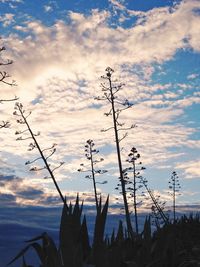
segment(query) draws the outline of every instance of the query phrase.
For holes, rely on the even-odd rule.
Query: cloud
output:
[[[153,82],[152,76],[158,72],[166,74],[161,66],[168,61],[173,60],[178,51],[190,51],[199,53],[200,49],[199,45],[200,17],[197,10],[200,6],[199,0],[183,1],[173,7],[155,8],[146,12],[127,10],[122,1],[111,0],[114,10],[122,11],[121,21],[137,16],[137,20],[128,29],[111,24],[113,13],[109,11],[92,10],[88,15],[76,12],[68,12],[67,20],[57,20],[50,26],[27,16],[24,22],[17,23],[17,13],[14,18],[16,23],[13,27],[16,31],[3,39],[4,45],[8,48],[6,56],[14,60],[14,64],[5,68],[18,83],[18,87],[10,87],[1,85],[1,97],[9,98],[17,95],[27,111],[31,110],[32,114],[28,120],[34,132],[41,131],[41,135],[37,137],[42,149],[49,147],[54,143],[58,144],[56,153],[50,162],[54,167],[61,161],[65,161],[64,165],[55,172],[56,178],[68,202],[74,201],[79,190],[80,198],[87,206],[84,212],[92,214],[94,210],[94,200],[91,181],[85,179],[83,174],[78,174],[77,170],[84,159],[84,145],[86,140],[92,138],[95,142],[105,160],[100,167],[110,170],[108,175],[97,179],[109,181],[106,187],[98,185],[98,192],[102,194],[104,199],[109,192],[112,205],[110,211],[114,214],[119,212],[119,206],[116,202],[116,194],[114,190],[119,178],[115,148],[114,135],[113,131],[101,132],[101,128],[108,128],[112,126],[112,118],[102,115],[110,109],[108,104],[94,100],[94,97],[102,94],[100,84],[103,80],[100,77],[108,65],[115,69],[113,79],[121,80],[125,85],[119,95],[119,99],[127,98],[134,104],[133,108],[122,113],[121,121],[128,127],[132,124],[137,125],[121,143],[123,163],[133,146],[137,147],[144,166],[148,168],[145,172],[146,177],[152,177],[151,169],[167,168],[167,172],[174,168],[183,171],[183,178],[199,178],[199,169],[200,161],[187,160],[192,152],[200,149],[200,142],[191,137],[198,132],[192,125],[184,124],[186,108],[199,103],[198,91],[193,88],[192,82],[196,73],[189,73],[187,83],[181,82],[174,83],[170,81],[162,84]],[[1,119],[10,120],[11,124],[11,129],[1,129],[0,133],[1,151],[0,169],[2,174],[0,178],[0,187],[1,215],[8,213],[6,218],[34,228],[33,235],[42,228],[42,222],[47,229],[55,230],[58,224],[52,216],[57,216],[61,201],[50,179],[43,179],[47,172],[29,172],[29,166],[25,166],[24,162],[38,157],[38,151],[27,151],[30,141],[16,141],[15,131],[24,129],[23,125],[18,125],[12,115],[14,103],[5,103],[0,106]],[[165,191],[156,190],[163,200],[170,201],[169,197]],[[51,12],[52,3],[48,3],[45,10]],[[47,212],[43,210],[42,206],[51,207]],[[10,1],[2,0],[0,2],[5,3]],[[30,227],[27,232],[30,238]],[[185,162],[180,163],[184,156]],[[0,219],[1,223],[8,223]],[[7,23],[11,22],[11,16]],[[118,219],[114,218],[115,224]],[[187,205],[184,211],[188,209]]]
[[[121,3],[119,2],[121,1],[113,0],[109,0],[110,3],[116,8],[120,10],[124,10],[127,8]]]
[[[23,3],[23,0],[0,0],[1,3],[11,2],[14,3]]]
[[[16,206],[23,205],[27,206],[28,205],[46,205],[47,203],[51,203],[54,205],[58,205],[56,204],[60,203],[60,199],[54,195],[53,195],[47,191],[42,189],[40,186],[37,186],[24,179],[15,176],[9,175],[11,176],[6,176],[0,175],[0,180],[1,188],[0,193],[1,201],[5,203],[4,204],[12,206],[12,205]]]
[[[16,201],[16,197],[14,195],[6,193],[0,193],[0,198],[1,204],[2,206],[6,206],[6,207],[15,205]]]
[[[200,166],[199,168],[200,164],[200,160],[198,159],[194,160],[196,161],[189,161],[181,163],[178,163],[176,166],[177,169],[179,169],[183,170],[184,173],[186,178],[190,179],[195,178],[200,178],[200,174],[199,172]]]
[[[13,23],[15,21],[14,18],[14,14],[10,13],[7,13],[1,16],[0,17],[0,22],[2,22],[3,27],[6,27]]]
[[[53,10],[52,6],[48,5],[45,5],[44,8],[45,12],[51,12]]]
[[[0,175],[0,185],[1,187],[0,192],[0,196],[1,202],[3,206],[24,207],[30,206],[34,207],[55,207],[60,206],[63,204],[57,192],[55,192],[54,187],[52,190],[52,186],[49,188],[43,185],[41,180],[39,184],[35,183],[34,179],[30,180],[17,177],[13,175]],[[89,182],[89,190],[83,190],[79,194],[80,201],[84,201],[85,206],[95,207],[95,202],[94,195],[91,183]],[[77,191],[69,190],[65,191],[63,188],[62,192],[64,196],[66,196],[67,203],[69,204],[70,202],[75,203],[77,195]],[[109,197],[112,204],[114,200],[114,197],[113,196]],[[98,193],[101,193],[101,189],[97,187]],[[106,195],[102,194],[103,199],[105,199]],[[48,182],[52,184],[52,181]]]
[[[187,79],[191,80],[189,79],[194,79],[198,77],[200,75],[196,73],[193,73],[189,75],[188,74]]]
[[[126,84],[119,94],[119,98],[127,98],[135,104],[132,109],[123,113],[122,119],[127,125],[136,124],[137,128],[132,130],[122,144],[124,148],[123,160],[132,146],[136,146],[142,155],[144,165],[169,165],[169,160],[173,161],[188,152],[179,152],[180,147],[194,148],[194,142],[191,137],[195,129],[180,123],[175,124],[172,122],[184,115],[185,108],[199,102],[199,98],[190,91],[188,97],[183,96],[186,89],[191,89],[189,84],[173,84],[169,82],[165,84],[152,83],[152,76],[157,70],[154,63],[161,64],[173,58],[179,50],[190,49],[198,51],[198,42],[199,34],[195,31],[198,27],[200,18],[195,11],[199,6],[199,1],[184,1],[172,7],[156,8],[138,15],[137,23],[128,29],[121,27],[111,27],[109,22],[112,15],[110,11],[93,10],[89,15],[75,12],[68,12],[68,23],[62,20],[58,20],[48,28],[40,21],[32,19],[14,26],[19,32],[3,39],[8,51],[8,56],[14,60],[14,64],[8,67],[9,72],[17,81],[18,87],[1,86],[1,97],[17,95],[24,104],[24,108],[33,112],[28,119],[32,128],[35,132],[40,131],[41,135],[38,139],[42,148],[50,147],[52,143],[59,143],[58,151],[52,161],[56,162],[65,161],[66,163],[56,174],[59,181],[76,180],[76,171],[84,154],[83,145],[87,139],[92,138],[98,146],[107,152],[105,156],[105,165],[111,168],[111,163],[117,162],[114,150],[114,134],[110,131],[102,134],[101,129],[111,127],[112,121],[110,117],[106,118],[103,114],[109,111],[108,104],[94,100],[95,96],[101,95],[100,83],[104,80],[99,78],[103,73],[108,64],[116,70],[112,78],[121,80]],[[11,119],[12,127],[8,130],[1,130],[1,147],[4,164],[15,169],[17,175],[29,181],[33,179],[36,185],[42,182],[49,186],[50,182],[43,180],[43,174],[35,173],[35,177],[27,173],[28,169],[24,165],[27,159],[37,157],[37,151],[27,152],[30,139],[23,142],[15,142],[14,132],[22,127],[12,118],[13,106],[11,102],[0,106],[1,118]],[[37,186],[30,197],[42,193]],[[23,202],[22,196],[28,194],[20,188],[22,194],[17,197]],[[32,190],[26,182],[27,192]],[[49,196],[44,191],[44,200]],[[108,144],[112,144],[109,149],[105,148]]]
[[[10,8],[14,9],[13,10],[17,8],[18,6],[16,5],[20,4],[23,4],[25,2],[22,0],[0,0],[0,3],[7,4],[8,4]]]
[[[109,12],[94,10],[90,17],[79,13],[70,12],[71,24],[66,25],[63,21],[59,21],[50,28],[46,27],[40,22],[36,21],[27,23],[24,27],[17,25],[18,30],[22,29],[30,33],[22,42],[21,38],[15,36],[15,45],[12,45],[12,36],[9,42],[9,46],[12,50],[16,64],[12,73],[20,83],[20,87],[23,87],[23,97],[30,95],[29,99],[39,95],[39,88],[48,79],[54,80],[60,78],[76,80],[82,77],[90,84],[100,75],[105,66],[110,65],[118,67],[124,64],[140,64],[149,63],[154,61],[161,62],[172,58],[178,49],[189,47],[190,42],[186,45],[183,41],[188,35],[193,36],[193,31],[188,22],[196,21],[196,25],[199,25],[197,20],[200,19],[193,13],[193,9],[197,6],[197,1],[192,1],[193,5],[188,2],[184,2],[170,13],[169,8],[157,9],[147,12],[145,17],[142,22],[130,29],[124,29],[120,28],[114,29],[110,28],[107,21],[110,16]],[[25,72],[27,63],[31,67],[31,71],[27,74]],[[181,20],[188,24],[187,27],[177,22]],[[190,20],[182,19],[183,16],[190,17]],[[32,86],[28,94],[26,88]],[[176,28],[181,28],[177,33]],[[197,47],[190,46],[194,49]]]

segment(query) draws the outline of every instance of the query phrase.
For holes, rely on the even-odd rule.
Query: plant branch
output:
[[[61,191],[58,185],[54,176],[53,172],[50,167],[45,156],[44,155],[36,138],[36,137],[31,129],[31,128],[24,113],[22,104],[16,103],[16,107],[17,107],[23,120],[24,124],[26,124],[26,125],[31,136],[34,142],[35,146],[36,146],[43,161],[45,165],[45,167],[49,173],[58,192],[64,204],[66,204],[66,202],[64,196],[63,196]]]

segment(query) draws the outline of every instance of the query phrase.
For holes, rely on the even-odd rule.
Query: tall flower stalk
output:
[[[88,167],[82,163],[81,166],[82,167],[77,170],[80,172],[88,172],[90,173],[86,175],[85,178],[92,180],[93,184],[94,193],[95,199],[96,209],[98,212],[99,203],[97,189],[97,183],[100,184],[105,184],[108,182],[106,181],[101,182],[97,181],[96,180],[96,175],[99,174],[103,174],[107,172],[107,170],[97,169],[96,170],[95,166],[98,162],[102,162],[104,160],[103,158],[97,159],[95,157],[99,152],[99,150],[95,149],[93,140],[90,139],[86,141],[85,150],[85,155],[86,159],[91,163],[89,163],[90,167],[86,168]]]
[[[155,216],[156,214],[156,217],[161,219],[165,224],[168,224],[169,222],[168,216],[164,213],[164,206],[165,202],[160,201],[160,196],[155,196],[155,195],[152,189],[149,188],[148,184],[147,179],[146,179],[142,177],[141,176],[141,180],[151,200],[153,205],[152,206],[152,211]]]
[[[17,117],[17,123],[27,126],[25,127],[27,128],[21,131],[16,131],[16,135],[20,135],[21,136],[17,138],[18,141],[23,140],[32,139],[32,141],[34,141],[29,144],[29,149],[30,151],[36,148],[38,151],[40,155],[39,157],[31,161],[26,161],[26,165],[32,164],[40,160],[42,160],[44,164],[44,167],[42,168],[35,167],[31,167],[30,171],[37,171],[42,169],[46,169],[48,172],[53,182],[60,197],[64,204],[66,203],[65,199],[54,176],[54,171],[60,167],[63,163],[62,161],[58,166],[53,169],[51,168],[49,162],[48,164],[48,159],[54,154],[56,150],[55,147],[56,143],[49,148],[41,149],[41,148],[37,140],[37,136],[41,135],[40,134],[39,132],[35,134],[32,130],[28,121],[28,117],[30,116],[31,112],[27,114],[25,110],[24,109],[22,104],[17,102],[15,105],[15,110],[13,114]],[[46,157],[44,153],[48,151],[49,153]],[[26,135],[28,132],[28,136]]]
[[[5,71],[0,69],[0,83],[6,84],[7,85],[12,86],[16,85],[15,80],[9,81],[10,75]],[[3,99],[2,100],[0,96],[0,104],[2,104],[6,102],[10,102],[15,101],[18,99],[16,96],[13,98]],[[5,66],[10,65],[14,62],[13,61],[8,59],[9,60],[1,60],[0,62],[0,66]],[[0,129],[3,128],[8,128],[10,126],[10,122],[9,121],[5,121],[3,120],[0,124]],[[4,52],[6,50],[5,47],[0,47],[0,54]]]
[[[172,197],[172,201],[173,217],[174,222],[176,219],[176,198],[178,194],[180,195],[179,191],[180,191],[181,188],[178,175],[177,174],[175,171],[173,171],[171,177],[170,181],[169,182],[169,189],[170,189],[169,193]]]
[[[104,132],[113,129],[114,131],[117,154],[119,173],[119,178],[121,186],[124,205],[126,219],[127,229],[129,236],[132,237],[133,235],[133,230],[131,222],[129,208],[127,198],[126,190],[126,186],[123,169],[122,163],[121,152],[120,142],[127,136],[127,131],[121,138],[119,135],[119,130],[124,131],[122,130],[127,130],[134,127],[134,125],[128,128],[124,128],[124,123],[120,123],[119,120],[120,114],[122,111],[127,109],[131,107],[132,105],[127,99],[123,102],[119,101],[117,97],[117,93],[122,89],[123,85],[124,84],[114,85],[112,79],[112,75],[114,71],[109,66],[106,70],[106,75],[101,77],[108,82],[107,83],[103,83],[101,84],[102,88],[103,96],[99,97],[96,97],[96,100],[104,100],[108,102],[111,106],[111,108],[108,113],[105,113],[106,116],[112,116],[113,126],[107,129],[103,129]]]
[[[131,167],[126,169],[127,172],[132,172],[133,177],[133,181],[130,181],[129,177],[127,175],[128,181],[126,182],[130,185],[129,186],[127,189],[130,193],[131,198],[133,198],[134,213],[135,221],[135,225],[137,235],[139,233],[138,224],[138,205],[141,204],[141,201],[138,202],[138,190],[142,188],[143,185],[141,179],[142,178],[141,173],[142,170],[146,170],[144,169],[146,168],[141,166],[142,162],[140,161],[138,162],[139,158],[140,160],[140,155],[135,147],[133,147],[130,152],[128,156],[127,162],[131,164]]]
[[[15,81],[13,79],[12,81],[8,81],[8,78],[10,78],[10,75],[8,74],[9,73],[3,70],[0,70],[0,82],[11,86],[16,85]],[[5,60],[1,60],[0,62],[0,66],[5,66],[13,64],[13,61],[9,59]],[[1,48],[0,46],[0,54],[6,50],[6,48],[2,46]]]

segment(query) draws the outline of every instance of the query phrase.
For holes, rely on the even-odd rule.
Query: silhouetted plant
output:
[[[31,150],[37,149],[40,155],[40,156],[30,161],[28,161],[24,164],[28,165],[32,164],[40,160],[42,160],[44,164],[44,166],[42,167],[32,166],[29,171],[37,171],[46,169],[51,177],[46,176],[45,178],[51,178],[63,202],[64,203],[65,203],[65,199],[58,185],[54,175],[54,171],[56,170],[64,164],[64,162],[60,162],[60,163],[57,167],[51,168],[49,162],[48,164],[48,160],[56,151],[55,144],[48,148],[42,149],[41,148],[36,138],[36,137],[40,135],[40,132],[35,133],[33,132],[27,119],[31,115],[31,111],[27,113],[24,109],[22,104],[17,102],[15,105],[15,110],[13,114],[17,117],[17,123],[18,123],[25,126],[26,128],[21,131],[16,131],[15,135],[20,135],[16,140],[18,141],[32,139],[32,141],[29,145],[28,151],[33,151]]]
[[[40,259],[41,265],[39,266],[44,267],[63,267],[62,263],[61,262],[61,258],[59,254],[55,244],[51,237],[46,233],[44,233],[32,239],[25,242],[29,243],[25,248],[21,250],[18,254],[8,265],[12,264],[14,262],[20,258],[23,257],[23,263],[22,267],[31,267],[31,266],[26,264],[24,257],[27,251],[31,248],[33,248],[37,254],[39,259]],[[41,244],[37,241],[42,241]]]
[[[170,196],[172,196],[172,201],[173,205],[172,203],[173,215],[173,219],[175,222],[176,218],[176,199],[177,195],[180,195],[179,190],[180,192],[181,187],[179,182],[179,178],[176,172],[174,171],[173,170],[170,181],[167,183],[169,183],[169,187],[170,191],[169,192]]]
[[[27,113],[24,109],[22,104],[16,103],[14,115],[17,116],[17,122],[26,127],[21,131],[17,131],[16,134],[21,136],[16,140],[23,140],[32,139],[28,150],[38,149],[40,156],[31,161],[27,161],[26,164],[31,165],[41,159],[45,166],[41,168],[31,166],[30,170],[34,171],[44,169],[48,171],[64,204],[63,209],[60,226],[60,243],[58,249],[50,236],[46,232],[28,241],[28,245],[18,253],[18,255],[8,264],[11,264],[22,257],[23,259],[23,267],[30,267],[26,262],[24,256],[29,248],[33,248],[36,252],[40,260],[41,267],[84,267],[88,266],[105,267],[111,267],[134,266],[142,267],[153,266],[155,267],[200,266],[200,260],[199,256],[200,250],[199,239],[200,241],[200,220],[198,215],[196,218],[184,216],[180,219],[175,220],[175,199],[180,187],[178,180],[177,174],[173,171],[170,183],[170,189],[172,190],[174,213],[174,221],[170,222],[163,209],[163,203],[148,186],[147,181],[140,173],[143,169],[140,162],[136,165],[136,161],[140,159],[140,155],[133,146],[128,161],[132,166],[123,170],[119,143],[128,135],[126,134],[120,139],[118,135],[119,130],[128,130],[118,120],[121,112],[132,105],[126,100],[124,104],[119,102],[116,95],[122,85],[114,86],[111,80],[113,69],[107,68],[106,78],[109,84],[108,88],[102,83],[104,95],[101,99],[106,100],[112,105],[111,109],[105,116],[113,115],[113,127],[106,130],[114,129],[116,142],[119,168],[121,185],[126,215],[127,225],[129,236],[125,236],[122,223],[120,220],[117,235],[113,232],[111,238],[104,238],[104,234],[108,208],[109,196],[103,206],[101,198],[96,200],[97,212],[92,247],[90,247],[86,220],[85,216],[81,224],[83,204],[79,205],[79,199],[78,194],[74,208],[70,202],[69,207],[59,188],[53,172],[63,164],[62,162],[52,170],[47,160],[56,152],[55,144],[48,148],[41,149],[36,137],[41,133],[34,133],[31,128],[28,122],[28,118],[31,113]],[[141,187],[137,185],[137,179],[140,181],[147,191],[153,203],[152,211],[163,220],[164,224],[162,228],[158,226],[155,232],[151,234],[151,226],[150,217],[146,219],[142,233],[136,236],[131,241],[129,237],[133,234],[127,198],[127,192],[132,192],[132,196],[134,200],[135,213],[137,217],[137,201],[136,192]],[[91,169],[91,174],[88,178],[93,180],[96,198],[97,196],[95,174],[100,174],[106,171],[95,171],[94,165],[98,162],[92,157],[99,152],[94,148],[94,144],[92,140],[88,140],[85,148],[86,158],[90,161]],[[134,178],[132,182],[128,176],[128,172],[133,172]],[[121,104],[124,108],[120,109],[116,109],[115,103]],[[82,164],[83,169],[85,165]]]
[[[119,179],[121,186],[124,205],[126,219],[127,229],[130,236],[134,235],[133,234],[133,230],[131,222],[129,209],[126,192],[126,185],[125,180],[122,163],[121,154],[120,142],[127,136],[127,130],[135,127],[135,125],[131,125],[131,127],[126,128],[124,124],[119,122],[119,118],[122,111],[132,107],[132,105],[126,98],[124,101],[120,101],[117,97],[117,93],[123,88],[123,84],[122,83],[118,84],[114,84],[112,80],[112,75],[114,71],[114,70],[109,67],[106,70],[106,75],[101,78],[107,81],[102,83],[101,84],[103,94],[101,97],[99,96],[94,99],[99,100],[103,100],[108,102],[111,106],[110,110],[106,113],[105,112],[105,116],[112,116],[113,124],[113,126],[106,129],[103,129],[102,132],[104,132],[112,129],[114,130],[118,161],[119,173]],[[119,135],[119,131],[126,131],[124,135],[121,138]]]
[[[1,121],[0,125],[0,129],[3,128],[9,128],[10,126],[10,122],[8,121],[3,121],[5,120]],[[18,100],[18,98],[16,97],[9,99],[0,99],[0,104],[1,104],[5,102],[10,102]]]
[[[100,204],[95,228],[95,236],[92,249],[89,244],[86,220],[85,216],[81,224],[80,219],[83,205],[79,206],[77,200],[74,208],[70,205],[68,209],[64,203],[60,227],[60,243],[58,249],[50,236],[46,232],[28,241],[28,245],[17,254],[17,255],[8,265],[13,263],[20,258],[23,258],[23,264],[24,264],[24,257],[30,248],[34,249],[40,261],[40,267],[87,267],[91,266],[102,267],[114,267],[131,266],[144,267],[151,266],[158,267],[199,266],[200,262],[199,254],[200,250],[199,242],[200,238],[200,220],[198,215],[188,217],[184,216],[174,222],[167,223],[161,228],[157,228],[152,234],[151,229],[150,217],[146,219],[142,233],[132,240],[128,239],[124,234],[123,224],[120,220],[118,230],[109,238],[104,239],[104,230],[108,204],[107,200],[102,210]],[[31,265],[23,265],[24,267]]]
[[[126,183],[130,184],[129,185],[126,189],[127,192],[130,192],[130,195],[133,200],[134,210],[135,222],[136,232],[138,235],[138,216],[137,207],[143,202],[137,200],[138,192],[138,190],[142,188],[143,186],[143,184],[141,180],[142,176],[141,175],[141,171],[145,170],[145,167],[141,167],[142,163],[141,161],[138,162],[139,158],[140,160],[140,155],[135,147],[134,146],[131,150],[131,151],[128,156],[127,162],[131,164],[132,165],[130,168],[123,170],[125,171]],[[133,181],[129,179],[127,171],[128,172],[132,172],[133,176]]]
[[[8,121],[3,121],[5,120],[1,121],[0,128],[0,129],[3,128],[9,128],[10,126],[10,122]]]
[[[156,206],[154,202],[153,205],[151,207],[152,215],[151,213],[152,217],[152,223],[155,224],[156,227],[159,228],[166,222],[164,218],[165,217],[168,219],[168,217],[165,213],[165,209],[166,201],[161,200],[161,199],[160,195],[155,195],[153,191],[151,189],[151,191],[154,196],[155,200],[157,204],[158,205]],[[158,206],[159,206],[159,210],[157,207]],[[163,216],[164,214],[165,216]]]
[[[0,82],[2,82],[3,83],[11,86],[16,85],[15,81],[14,80],[10,81],[8,81],[8,78],[10,78],[10,75],[5,71],[0,71]],[[6,60],[1,60],[0,62],[0,66],[6,66],[12,64],[13,62],[14,61],[8,59]],[[4,51],[7,49],[4,47],[0,47],[0,54]]]
[[[151,200],[153,205],[152,206],[152,211],[155,216],[155,213],[158,219],[159,217],[161,221],[162,220],[164,224],[168,224],[169,223],[169,219],[167,215],[164,212],[163,206],[164,202],[160,201],[160,197],[156,196],[155,195],[153,191],[153,190],[148,187],[148,183],[146,178],[141,177],[141,181],[143,184]]]
[[[89,166],[82,163],[81,166],[82,167],[77,170],[80,172],[85,172],[90,173],[85,176],[85,178],[92,180],[93,184],[94,193],[96,206],[96,210],[98,210],[98,196],[96,184],[105,184],[108,182],[106,181],[101,182],[97,181],[96,180],[96,175],[103,174],[104,174],[108,171],[107,170],[97,169],[95,169],[95,165],[98,163],[103,161],[104,159],[102,158],[96,159],[96,157],[95,157],[99,152],[100,151],[94,148],[95,144],[94,144],[93,140],[90,139],[86,141],[85,150],[85,156],[88,161],[89,159],[90,164],[89,169],[87,167]]]
[[[12,86],[16,85],[15,81],[13,79],[10,83],[7,79],[11,77],[10,76],[6,71],[0,70],[0,82],[6,84],[10,86]],[[3,58],[0,62],[0,66],[5,66],[9,65],[13,63],[13,61],[8,59],[9,60],[3,60]],[[3,128],[8,128],[10,125],[9,121],[2,121],[0,124],[0,129]],[[0,104],[3,104],[1,103],[7,102],[16,101],[18,98],[15,96],[14,98],[6,99],[0,99]],[[4,51],[6,50],[5,47],[0,47],[0,54]]]
[[[142,170],[146,170],[144,169],[146,168],[141,166],[142,162],[137,162],[138,159],[140,159],[140,155],[136,149],[137,148],[133,147],[130,152],[126,161],[130,164],[131,164],[131,167],[128,167],[123,170],[126,187],[127,198],[131,200],[133,203],[134,208],[135,226],[136,231],[137,235],[139,231],[138,228],[138,214],[137,209],[138,205],[141,205],[142,201],[138,201],[137,197],[138,195],[138,190],[142,188],[143,186],[141,179],[142,178],[141,173]],[[120,184],[117,184],[116,190],[120,190],[119,189]],[[130,179],[130,177],[129,173],[132,173],[133,179]]]

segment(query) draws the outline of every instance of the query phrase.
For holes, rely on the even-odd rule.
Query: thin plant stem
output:
[[[93,160],[92,147],[92,143],[89,144],[90,153],[90,157],[91,169],[92,175],[93,185],[95,197],[96,209],[98,212],[98,199],[97,194],[96,183],[95,179],[94,164]]]
[[[66,201],[57,183],[53,173],[50,167],[49,166],[49,165],[46,158],[45,157],[35,136],[31,129],[31,128],[20,106],[18,106],[19,110],[20,113],[22,118],[23,118],[24,123],[25,123],[32,138],[37,148],[44,163],[46,168],[49,173],[58,192],[60,197],[65,205],[66,203]]]
[[[119,140],[117,124],[117,121],[115,108],[114,97],[112,87],[112,83],[110,75],[108,78],[109,83],[109,87],[111,96],[110,95],[112,109],[113,121],[114,127],[115,139],[117,152],[119,171],[120,175],[120,179],[122,191],[123,200],[124,204],[126,220],[128,233],[132,238],[133,232],[133,230],[131,222],[128,204],[126,192],[125,183],[123,172],[121,156]]]
[[[134,177],[133,186],[133,190],[134,194],[133,195],[134,205],[135,221],[136,232],[138,235],[139,230],[138,232],[138,222],[137,209],[137,205],[136,192],[137,188],[136,190],[136,170],[135,161],[133,161],[133,173]]]

